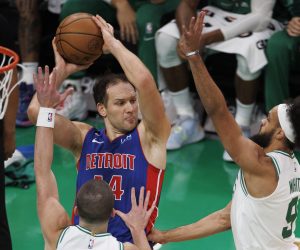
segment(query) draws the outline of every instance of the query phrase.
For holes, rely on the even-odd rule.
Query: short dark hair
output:
[[[93,88],[93,94],[96,105],[99,103],[104,104],[106,107],[107,103],[107,88],[111,86],[115,85],[121,82],[128,83],[132,85],[135,90],[135,88],[128,80],[125,74],[116,74],[113,73],[105,75],[97,80]]]
[[[77,194],[76,199],[76,203],[78,211],[79,216],[87,222],[93,224],[104,223],[108,221],[112,212],[114,204],[114,197],[111,189],[108,184],[104,181],[100,180],[94,180],[94,179],[85,183],[80,189]]]
[[[295,146],[298,147],[300,146],[300,96],[299,96],[294,99],[287,102],[287,105],[289,105],[288,114],[294,130],[295,137],[295,141],[294,143],[290,142],[287,138],[287,147],[288,145],[290,149],[294,149]]]

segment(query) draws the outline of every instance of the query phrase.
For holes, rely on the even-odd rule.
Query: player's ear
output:
[[[111,217],[114,218],[116,214],[114,207],[112,210]]]
[[[276,138],[279,140],[284,140],[285,138],[285,134],[282,128],[278,128],[275,133]]]
[[[104,104],[100,103],[97,103],[97,110],[100,115],[100,116],[105,117],[107,116],[106,108],[105,108]]]

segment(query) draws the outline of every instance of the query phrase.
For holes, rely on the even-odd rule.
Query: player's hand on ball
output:
[[[98,15],[96,15],[93,19],[97,25],[98,25],[101,30],[104,42],[104,44],[102,48],[104,54],[108,54],[111,53],[111,49],[115,43],[119,41],[114,37],[114,30],[113,26],[106,22],[103,18]]]
[[[86,69],[92,65],[92,63],[90,64],[84,65],[80,65],[69,63],[60,55],[57,49],[55,40],[56,38],[54,37],[52,41],[52,45],[55,57],[55,66],[57,71],[56,74],[56,81],[57,79],[56,85],[59,86],[62,82],[65,79],[70,75],[76,72]]]

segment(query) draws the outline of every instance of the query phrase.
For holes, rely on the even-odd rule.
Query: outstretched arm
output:
[[[225,208],[215,212],[205,217],[194,223],[176,228],[171,230],[161,231],[154,229],[148,237],[149,240],[160,243],[164,244],[170,242],[176,242],[189,240],[202,238],[221,232],[231,229],[230,215],[231,201]]]
[[[80,122],[73,122],[66,118],[60,115],[56,115],[56,121],[54,131],[54,143],[67,149],[71,151],[77,159],[80,157],[82,145],[86,132],[92,127],[87,124]],[[56,79],[54,84],[58,90],[58,87],[62,84],[63,80],[71,74],[80,70],[87,68],[90,65],[77,65],[66,62],[60,55],[57,50],[55,43],[55,39],[53,39],[52,44],[54,52],[55,58],[55,65]],[[34,95],[28,108],[28,116],[32,123],[36,124],[38,114],[40,106],[39,102],[36,95]]]
[[[70,220],[65,210],[59,202],[59,198],[56,180],[51,168],[53,157],[53,127],[46,127],[42,124],[37,124],[35,143],[34,166],[36,178],[37,200],[37,210],[46,246],[53,248],[55,245],[61,231],[64,228],[70,224]],[[49,68],[45,66],[45,76],[43,76],[42,69],[38,68],[38,76],[34,77],[38,100],[43,108],[52,108],[60,101],[60,96],[56,91],[55,84],[51,84],[49,80]],[[50,119],[55,119],[55,112],[49,112],[53,115],[49,115],[40,121],[48,123]],[[57,77],[56,76],[55,72],[52,77],[53,78]]]
[[[260,158],[265,155],[262,148],[243,136],[240,128],[229,111],[226,104],[224,96],[211,77],[207,70],[203,61],[198,53],[192,53],[187,58],[190,65],[196,87],[204,107],[207,113],[211,118],[224,147],[236,163],[247,172],[255,174],[265,174],[265,168],[260,167]],[[203,25],[203,21],[205,13],[201,11],[197,19],[193,17],[188,27],[183,27],[184,31],[184,39],[181,41],[180,46],[184,54],[188,54],[193,51],[197,51],[199,42],[200,42]]]
[[[104,45],[109,53],[110,53],[117,59],[128,79],[135,87],[138,93],[139,105],[143,118],[143,122],[145,126],[146,130],[150,132],[153,138],[165,142],[169,135],[170,129],[170,125],[166,116],[162,100],[156,86],[154,79],[149,71],[137,56],[124,47],[122,43],[113,36],[112,31],[109,24],[99,16],[93,18],[98,26],[101,28],[104,41]]]

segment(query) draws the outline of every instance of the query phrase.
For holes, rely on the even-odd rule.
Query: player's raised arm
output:
[[[150,131],[154,138],[166,140],[169,136],[170,126],[164,110],[164,106],[154,80],[151,74],[137,56],[124,47],[122,43],[113,36],[111,26],[103,19],[99,16],[93,18],[100,28],[101,28],[104,41],[104,52],[110,53],[117,59],[128,79],[136,88],[138,95],[139,105],[143,118],[143,122],[147,131]]]
[[[236,163],[245,170],[253,173],[263,171],[259,166],[259,159],[264,153],[262,148],[243,136],[240,128],[229,111],[226,104],[225,98],[209,74],[201,57],[198,50],[198,45],[201,39],[201,35],[203,26],[203,20],[206,13],[202,12],[196,17],[192,18],[188,27],[183,27],[183,38],[180,43],[180,47],[182,51],[186,55],[191,68],[196,87],[204,107],[207,113],[211,118],[224,147]]]
[[[57,92],[53,83],[51,86],[49,79],[49,68],[45,66],[45,76],[43,75],[41,67],[38,70],[38,75],[34,77],[35,84],[37,93],[37,97],[41,106],[39,110],[37,125],[35,144],[34,165],[36,179],[37,197],[37,210],[45,242],[45,249],[54,249],[56,246],[56,242],[61,231],[65,227],[70,224],[70,220],[66,212],[59,202],[59,196],[55,177],[51,169],[51,166],[53,158],[53,130],[55,118],[55,109],[53,108],[59,101],[61,97]],[[55,72],[53,76],[55,79]]]
[[[57,115],[56,122],[54,130],[54,140],[55,144],[59,145],[69,150],[78,158],[80,155],[82,143],[86,132],[89,130],[91,126],[80,122],[73,122],[63,116]],[[55,85],[57,90],[61,84],[66,77],[73,73],[81,70],[88,67],[90,65],[77,65],[66,62],[61,56],[58,52],[55,43],[55,38],[52,42],[55,58],[55,62],[56,66],[55,68],[56,76]],[[28,116],[32,123],[36,125],[38,113],[40,105],[36,95],[34,95],[28,108]],[[68,95],[70,90],[67,90]]]

